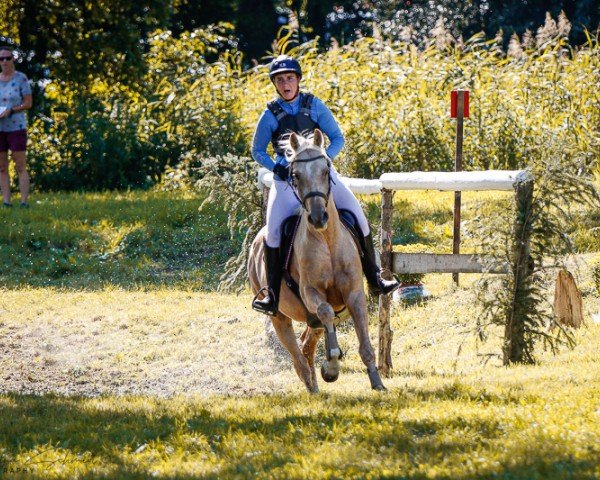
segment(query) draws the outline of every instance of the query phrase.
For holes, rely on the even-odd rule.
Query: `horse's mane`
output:
[[[312,148],[313,149],[324,150],[313,143],[314,135],[312,132],[304,132],[300,134],[296,134],[299,144],[299,148],[295,151],[291,148],[290,141],[291,133],[284,134],[278,145],[284,149],[286,159],[288,162],[292,160],[292,158],[305,150]]]

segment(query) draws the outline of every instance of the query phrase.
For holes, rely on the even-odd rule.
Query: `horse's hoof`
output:
[[[387,390],[383,384],[381,378],[377,369],[375,366],[372,366],[367,369],[368,376],[371,384],[372,389],[378,391],[385,391]]]
[[[326,369],[325,364],[322,364],[321,369],[321,375],[324,381],[328,383],[330,383],[334,382],[338,379],[339,375],[339,371],[334,375],[329,374]]]

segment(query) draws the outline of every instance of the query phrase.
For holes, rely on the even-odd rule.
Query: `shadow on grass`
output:
[[[386,396],[341,397],[324,395],[310,398],[300,395],[238,399],[223,397],[172,404],[168,401],[150,402],[149,409],[142,399],[90,399],[12,395],[0,396],[0,472],[4,478],[19,477],[20,472],[27,472],[26,478],[71,478],[74,473],[72,464],[79,463],[77,478],[87,479],[105,477],[93,469],[99,465],[110,472],[109,477],[114,479],[177,478],[251,478],[259,473],[271,473],[273,478],[285,478],[285,469],[298,465],[299,455],[312,465],[310,475],[298,473],[297,478],[318,478],[326,472],[335,472],[337,478],[360,478],[375,472],[362,455],[372,456],[388,464],[377,478],[427,478],[425,473],[415,473],[415,466],[424,463],[434,467],[443,459],[459,463],[470,450],[476,455],[480,448],[493,450],[506,434],[499,420],[475,416],[467,418],[454,412],[434,419],[398,420],[397,412],[414,407],[414,399],[390,394]],[[595,466],[588,461],[553,457],[541,448],[529,457],[527,464],[513,464],[510,451],[505,452],[506,468],[480,469],[478,475],[452,476],[465,479],[486,478],[587,478]],[[155,470],[157,464],[168,465],[176,472],[184,462],[209,463],[202,474],[162,474]],[[59,450],[62,456],[52,462],[43,454],[49,450]],[[335,449],[338,464],[328,464],[327,449]],[[449,393],[442,390],[429,397],[446,401]],[[312,408],[299,411],[292,406],[309,401]],[[86,457],[90,463],[82,468],[80,464]],[[183,457],[175,452],[187,450]],[[145,447],[154,451],[149,457]],[[19,455],[20,463],[13,462]]]

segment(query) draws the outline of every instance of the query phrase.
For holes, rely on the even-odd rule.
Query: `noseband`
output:
[[[308,211],[306,207],[305,202],[309,199],[313,197],[322,197],[325,201],[325,207],[327,208],[330,195],[331,189],[332,180],[330,170],[331,172],[331,160],[327,156],[323,155],[312,157],[305,159],[296,159],[291,162],[292,173],[291,177],[293,178],[293,167],[294,163],[306,163],[314,161],[325,158],[327,160],[328,172],[328,188],[327,193],[316,191],[311,191],[304,195],[302,199],[298,196],[296,182],[292,179],[292,185],[294,194],[301,204],[304,209]]]

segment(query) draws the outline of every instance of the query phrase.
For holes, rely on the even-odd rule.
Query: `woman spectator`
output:
[[[15,69],[13,52],[10,47],[2,46],[0,50],[0,64],[1,68],[0,79],[0,188],[3,195],[3,207],[12,207],[11,198],[8,151],[11,151],[19,181],[19,187],[21,195],[20,207],[29,207],[28,201],[30,185],[30,179],[26,166],[27,120],[24,111],[30,109],[32,105],[32,98],[31,89],[27,76]]]

